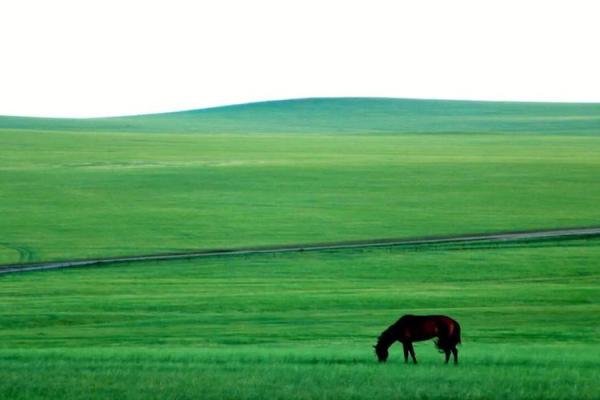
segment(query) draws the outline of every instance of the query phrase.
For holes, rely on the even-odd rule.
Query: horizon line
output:
[[[306,97],[297,97],[265,99],[253,101],[247,101],[221,104],[195,108],[169,109],[162,111],[145,112],[128,114],[121,114],[77,116],[58,116],[35,114],[0,114],[0,118],[18,118],[49,119],[58,120],[62,119],[73,120],[82,120],[105,119],[138,117],[156,115],[172,114],[235,107],[245,106],[257,104],[300,101],[315,100],[380,100],[428,101],[462,102],[481,103],[497,103],[536,104],[560,104],[564,105],[571,104],[600,105],[600,101],[576,101],[540,100],[506,100],[484,99],[449,98],[403,97],[374,96],[310,96]]]

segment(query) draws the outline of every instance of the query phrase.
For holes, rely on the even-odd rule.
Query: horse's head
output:
[[[375,350],[375,352],[378,358],[379,362],[386,362],[389,354],[388,351],[387,347],[381,346],[379,342],[377,345],[373,346]]]

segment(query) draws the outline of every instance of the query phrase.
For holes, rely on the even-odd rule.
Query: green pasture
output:
[[[291,253],[128,264],[0,276],[0,399],[386,399],[597,399],[600,392],[600,239],[588,239]],[[0,264],[252,246],[600,225],[600,105],[367,99],[309,99],[262,103],[157,115],[83,120],[0,117]],[[371,348],[380,332],[405,313],[450,315],[461,323],[463,333],[459,367],[447,366],[430,341],[415,346],[419,365],[404,365],[399,348],[393,346],[388,364],[378,364]]]
[[[0,399],[77,398],[96,399],[295,398],[314,399],[360,398],[483,399],[597,399],[600,350],[600,239],[458,249],[454,248],[407,251],[396,248],[220,258],[171,262],[159,262],[9,275],[0,277]],[[392,347],[387,365],[377,363],[371,347],[380,332],[404,313],[447,314],[461,322],[463,332],[459,367],[447,366],[430,341],[415,346],[419,365],[404,365],[399,346]]]
[[[163,115],[93,120],[46,120],[0,117],[0,264],[34,261],[181,251],[194,249],[415,236],[595,225],[600,224],[600,113],[598,105],[405,101],[401,100],[319,99],[268,103]],[[343,129],[321,133],[336,120]],[[449,119],[437,126],[434,122],[437,117]]]

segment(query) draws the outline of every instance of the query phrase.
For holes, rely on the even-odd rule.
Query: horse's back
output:
[[[408,314],[402,316],[397,322],[398,326],[411,327],[429,327],[424,330],[430,331],[432,327],[436,326],[436,331],[443,331],[447,336],[455,337],[458,342],[460,342],[460,326],[458,322],[452,318],[444,315],[425,315],[421,316],[417,315]]]
[[[448,325],[454,325],[459,326],[458,322],[450,317],[443,315],[418,315],[406,314],[401,317],[397,322],[412,322],[431,321],[429,320],[441,322]]]

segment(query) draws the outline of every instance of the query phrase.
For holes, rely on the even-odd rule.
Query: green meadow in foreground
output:
[[[441,399],[597,399],[600,368],[600,239],[458,249],[401,250],[397,248],[221,258],[8,275],[0,277],[0,398],[11,399],[194,399],[232,398],[379,399],[402,398]],[[459,366],[445,365],[430,340],[415,347],[419,365],[403,365],[400,346],[393,346],[388,364],[378,364],[371,348],[380,332],[404,313],[445,313],[460,321],[463,332]]]
[[[463,233],[600,225],[600,105],[429,101],[381,99],[310,99],[264,103],[150,116],[79,120],[0,117],[0,264],[50,260],[183,251],[197,249]]]

